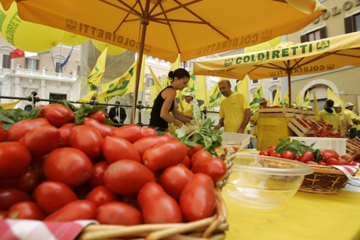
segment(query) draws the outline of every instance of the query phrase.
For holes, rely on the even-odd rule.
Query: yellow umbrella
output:
[[[304,0],[221,0],[173,0],[68,0],[22,0],[16,1],[20,18],[24,20],[49,26],[134,51],[139,51],[138,66],[136,73],[135,95],[133,100],[132,121],[134,118],[140,74],[140,66],[143,54],[160,58],[173,63],[181,52],[181,62],[207,55],[245,47],[267,41],[279,36],[300,30],[326,11],[324,7],[315,0],[307,0],[305,6],[293,4]],[[8,9],[14,0],[0,0],[4,9]]]
[[[360,32],[351,33],[323,39],[311,42],[300,43],[296,44],[292,43],[285,43],[268,50],[261,51],[245,54],[237,55],[209,60],[195,62],[194,69],[194,74],[208,75],[233,78],[243,78],[246,74],[252,79],[272,78],[279,77],[288,76],[289,98],[289,102],[291,102],[291,76],[310,74],[328,71],[351,65],[360,65]]]

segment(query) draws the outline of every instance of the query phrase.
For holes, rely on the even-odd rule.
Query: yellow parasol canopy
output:
[[[288,76],[289,96],[289,102],[291,102],[291,76],[319,73],[336,69],[346,66],[356,66],[360,65],[360,32],[351,33],[323,39],[311,42],[300,43],[296,44],[292,43],[283,43],[271,49],[267,50],[209,60],[195,62],[193,70],[195,74],[216,76],[241,79],[247,75],[252,79],[274,78]]]
[[[22,0],[16,1],[20,18],[24,20],[49,26],[121,47],[130,50],[139,52],[135,92],[131,122],[135,116],[140,68],[143,54],[160,58],[172,62],[181,54],[181,62],[207,55],[245,47],[267,41],[281,35],[297,31],[307,25],[327,10],[315,0],[306,0],[306,6],[294,4],[305,0],[182,0],[46,0]],[[8,9],[14,0],[0,0],[3,5],[4,9]]]

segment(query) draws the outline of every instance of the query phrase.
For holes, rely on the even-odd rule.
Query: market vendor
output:
[[[338,125],[339,134],[342,136],[348,137],[350,134],[350,129],[352,128],[353,124],[353,122],[346,116],[342,110],[342,105],[340,104],[336,104],[334,107],[336,113],[338,114],[339,118],[339,127]]]
[[[324,109],[318,112],[317,117],[316,115],[316,120],[321,120],[328,124],[330,124],[334,127],[333,128],[332,132],[337,133],[338,133],[339,118],[337,114],[335,112],[333,106],[334,108],[334,101],[330,99],[327,99],[324,105]]]
[[[234,93],[231,89],[231,84],[229,80],[223,80],[218,83],[219,89],[222,95],[226,98],[221,102],[220,107],[220,111],[219,115],[220,119],[218,123],[214,128],[216,130],[224,126],[224,132],[244,133],[245,129],[249,122],[251,115],[251,113],[248,101],[241,93]]]
[[[345,104],[346,110],[345,108],[344,113],[353,123],[353,125],[351,129],[350,128],[350,133],[349,137],[352,138],[356,137],[357,135],[357,126],[359,125],[359,121],[357,119],[357,115],[353,112],[353,108],[354,104],[350,102],[348,102]]]

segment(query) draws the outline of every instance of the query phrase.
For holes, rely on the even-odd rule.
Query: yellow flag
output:
[[[313,96],[314,106],[315,114],[317,115],[319,111],[317,99],[315,93],[315,91],[313,91]]]
[[[101,85],[102,92],[98,93],[97,100],[101,103],[106,103],[110,100],[115,96],[123,97],[124,96],[130,93],[134,92],[136,79],[136,72],[137,62],[136,60],[133,64],[124,75],[120,77],[115,79],[112,81],[105,84]],[[143,57],[141,69],[139,87],[138,92],[142,92],[144,87],[144,81],[143,83],[144,75],[145,57]]]
[[[289,105],[289,89],[288,89],[282,99],[280,105],[282,106],[289,107],[290,103]]]
[[[267,106],[270,106],[270,95],[267,99]]]
[[[180,64],[180,61],[179,56],[174,63],[172,65],[169,71],[170,73],[170,71],[174,71],[179,68]],[[164,84],[162,84],[164,88],[170,85],[171,83],[171,78],[170,80],[167,76],[162,82]]]
[[[0,109],[5,109],[3,110],[10,109],[11,109],[17,105],[20,101],[21,100],[18,100],[13,102],[7,103],[1,103],[0,105]]]
[[[343,108],[344,111],[345,105],[344,101],[337,96],[330,88],[327,88],[327,99],[330,99],[334,101],[334,105],[338,104],[342,104]]]
[[[273,102],[272,106],[280,106],[280,88],[278,84],[275,96],[273,100]]]
[[[253,113],[257,111],[259,108],[259,102],[260,100],[263,96],[263,91],[262,84],[260,84],[258,88],[255,91],[253,95],[253,99],[250,103],[250,108]]]
[[[303,106],[306,107],[310,107],[311,106],[310,102],[310,98],[309,93],[311,91],[307,91],[304,101],[304,102]]]
[[[224,98],[224,97],[221,93],[219,89],[218,84],[215,84],[212,88],[207,91],[208,97],[207,106],[207,110],[210,111],[216,108],[217,107],[219,107],[221,102]],[[229,80],[227,79],[221,78],[218,82],[222,81],[223,80]]]
[[[297,107],[301,107],[302,105],[302,91],[300,90],[296,98],[296,103]]]
[[[205,102],[207,99],[206,81],[206,77],[204,76],[194,75],[192,71],[190,75],[191,76],[195,76],[194,80],[193,78],[194,84],[194,90],[192,93],[194,94],[194,98],[199,99],[197,100],[202,100]]]
[[[98,87],[100,84],[101,79],[104,73],[105,69],[108,46],[106,46],[106,47],[98,58],[96,63],[94,67],[89,76],[85,80],[88,87],[90,91],[97,91]]]
[[[248,101],[249,103],[249,89],[248,84],[249,80],[248,76],[246,76],[242,79],[244,80],[238,81],[238,82],[234,88],[234,92],[237,92],[242,94]]]
[[[163,87],[162,86],[160,82],[155,75],[152,70],[150,66],[149,67],[154,83],[154,85],[150,87],[149,86],[150,96],[150,106],[152,107],[156,98],[161,91]],[[148,111],[151,111],[151,109],[148,109]]]
[[[79,102],[90,102],[93,97],[94,97],[97,92],[98,91],[91,91],[83,98],[76,101]]]

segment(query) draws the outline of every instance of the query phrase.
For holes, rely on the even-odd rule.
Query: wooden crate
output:
[[[303,117],[311,117],[315,118],[316,114],[315,111],[311,110],[304,110],[303,108],[302,113]]]
[[[356,140],[347,140],[346,143],[346,147],[348,147],[352,149],[356,150],[356,153],[350,153],[348,154],[355,158],[360,154],[360,147],[351,142]]]
[[[303,119],[295,115],[293,119],[288,123],[288,127],[298,135],[296,136],[298,136],[302,137],[310,134],[314,134],[318,132],[317,130],[313,130],[311,126]],[[303,124],[299,123],[302,122]]]
[[[259,109],[259,117],[281,117],[290,118],[295,116],[295,109],[293,108],[261,108],[263,109]]]

